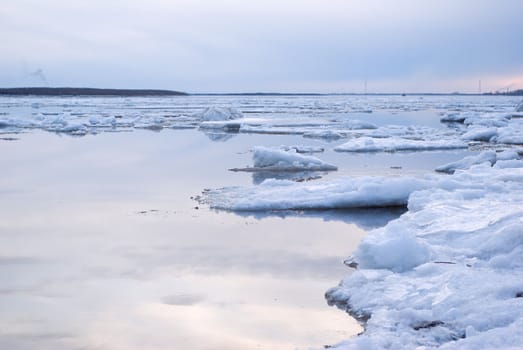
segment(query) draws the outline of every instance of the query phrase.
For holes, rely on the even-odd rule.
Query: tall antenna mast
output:
[[[478,94],[481,94],[482,92],[482,87],[481,83],[482,83],[480,79],[478,82]]]

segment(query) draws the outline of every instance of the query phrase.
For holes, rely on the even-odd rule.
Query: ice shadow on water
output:
[[[252,181],[254,185],[258,185],[267,179],[288,180],[299,182],[321,179],[327,172],[307,171],[300,171],[296,172],[286,171],[253,171],[252,174]]]
[[[211,141],[216,142],[225,142],[237,135],[237,133],[225,132],[209,131],[205,131],[203,132]]]
[[[262,220],[267,218],[278,217],[283,219],[288,218],[319,218],[325,221],[338,221],[350,224],[354,224],[364,230],[370,230],[384,226],[390,221],[398,218],[407,211],[407,207],[385,207],[382,208],[339,209],[321,210],[296,210],[274,211],[267,211],[263,212],[257,211],[244,211],[234,212],[236,215],[247,218],[251,217],[258,220]]]

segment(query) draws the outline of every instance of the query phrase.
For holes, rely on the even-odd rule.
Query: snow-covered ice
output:
[[[414,192],[409,197],[408,212],[383,228],[371,231],[348,261],[352,266],[359,266],[357,270],[326,294],[328,301],[345,309],[365,323],[365,334],[337,345],[338,349],[392,349],[403,348],[474,349],[517,348],[523,344],[523,333],[520,329],[523,324],[523,181],[523,161],[512,159],[511,164],[520,163],[519,167],[496,168],[484,163],[456,173],[441,180],[432,188]]]
[[[339,131],[333,130],[316,130],[314,131],[309,131],[304,133],[303,136],[308,138],[325,139],[323,140],[333,141],[345,138],[347,137],[347,133]]]
[[[295,145],[289,146],[284,145],[280,146],[280,149],[287,151],[292,150],[294,150],[298,153],[306,154],[317,153],[321,153],[325,151],[324,147],[315,146],[299,145]]]
[[[310,182],[301,182],[297,183],[292,181],[269,179],[257,186],[245,187],[227,187],[216,189],[210,189],[203,192],[200,201],[212,208],[219,209],[242,211],[258,211],[304,209],[370,208],[375,207],[405,206],[409,196],[412,192],[430,186],[429,181],[408,177],[377,177],[343,178]]]
[[[461,137],[465,140],[472,140],[481,141],[499,144],[513,144],[518,145],[523,144],[523,122],[522,118],[518,118],[509,113],[486,113],[484,114],[479,114],[472,117],[468,117],[464,122],[468,127],[466,131]]]
[[[498,130],[498,135],[494,139],[495,143],[504,144],[523,145],[523,122],[518,127],[514,126],[506,127]]]
[[[314,156],[303,154],[297,150],[301,148],[271,148],[260,146],[258,146],[253,148],[253,166],[244,168],[230,169],[236,171],[292,171],[333,171],[338,170],[336,166],[329,164]]]
[[[415,140],[396,137],[386,138],[382,138],[360,137],[361,138],[356,138],[336,147],[335,150],[339,152],[385,152],[408,151],[424,151],[437,150],[460,149],[467,148],[468,144],[458,140]]]
[[[508,164],[512,164],[516,165],[520,163],[512,161],[517,161],[520,157],[517,151],[511,150],[506,150],[501,152],[497,152],[492,150],[488,150],[476,155],[466,157],[461,160],[443,165],[437,167],[435,170],[439,172],[449,173],[453,173],[459,169],[463,170],[471,168],[474,165],[482,164],[484,163],[492,165],[499,164],[496,162],[500,162],[501,166],[506,166]]]
[[[521,121],[497,110],[466,111],[463,124],[454,129],[455,133],[438,131],[434,134],[422,127],[384,126],[357,134],[347,133],[349,141],[334,150],[355,152],[410,151],[468,148],[469,142],[482,151],[457,161],[439,166],[436,172],[417,177],[344,177],[301,183],[270,179],[257,186],[238,186],[206,190],[199,199],[213,208],[238,211],[263,211],[395,206],[407,205],[409,211],[383,227],[372,230],[345,263],[358,269],[325,294],[329,302],[347,310],[365,326],[365,333],[333,346],[340,349],[391,349],[406,348],[471,349],[518,348],[523,342],[523,262],[523,162],[521,149],[509,146],[520,142]]]
[[[467,116],[468,115],[464,113],[452,112],[445,112],[440,119],[441,122],[449,122],[462,123],[466,120]]]
[[[469,169],[473,165],[481,164],[487,162],[492,165],[496,163],[496,152],[491,150],[489,151],[484,151],[477,155],[471,156],[466,157],[461,160],[443,165],[439,166],[435,170],[439,172],[450,173],[454,173],[458,169]]]
[[[365,177],[357,179],[346,178],[305,184],[286,181],[269,180],[258,186],[225,188],[204,192],[204,201],[212,207],[233,210],[272,210],[394,205],[408,204],[409,211],[384,227],[370,232],[348,260],[349,264],[359,269],[326,294],[329,302],[348,309],[350,313],[365,323],[365,333],[338,345],[338,349],[394,349],[398,348],[489,349],[496,347],[515,347],[523,343],[523,334],[518,329],[523,323],[523,164],[517,152],[510,150],[497,154],[492,150],[462,161],[464,171],[454,167],[455,175],[428,175],[422,179],[410,178],[381,178]],[[492,161],[504,163],[504,167],[492,167]]]
[[[488,142],[494,137],[498,135],[498,133],[497,128],[488,127],[484,127],[480,126],[481,127],[473,127],[468,129],[468,131],[463,134],[462,137],[463,140],[472,141],[481,141]]]
[[[198,118],[204,121],[222,121],[227,120],[238,119],[243,117],[242,113],[238,110],[232,107],[209,107],[202,112],[197,114]]]
[[[38,97],[0,97],[0,133],[24,132],[33,129],[79,136],[94,134],[142,129],[155,131],[192,128],[200,130],[216,140],[230,139],[226,134],[237,134],[302,135],[307,138],[329,141],[364,138],[360,143],[368,142],[368,138],[388,138],[390,143],[382,148],[389,150],[407,150],[411,151],[441,149],[441,144],[448,144],[450,148],[461,138],[464,142],[461,147],[468,141],[477,141],[501,144],[523,144],[523,118],[517,118],[520,99],[512,97],[489,96],[479,97],[455,96],[410,97],[386,96],[360,97],[356,96],[244,97],[183,96],[175,98],[149,98],[51,97],[43,99]],[[438,114],[443,122],[458,121],[464,124],[450,123],[435,124],[433,120],[438,121]],[[421,113],[416,118],[408,117],[413,113]],[[425,114],[435,114],[436,118],[427,118]],[[337,149],[351,148],[348,144]]]

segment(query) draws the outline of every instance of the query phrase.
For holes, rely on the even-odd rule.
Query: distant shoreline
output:
[[[292,93],[270,92],[241,92],[219,93],[189,93],[171,90],[147,89],[116,89],[94,88],[51,87],[20,87],[16,88],[0,88],[0,96],[101,96],[130,97],[163,96],[523,96],[523,90],[518,90],[505,92],[469,93],[461,93],[457,92],[451,93]]]
[[[121,96],[125,97],[142,96],[185,96],[189,94],[183,92],[168,90],[142,89],[114,89],[92,88],[81,88],[59,87],[49,88],[51,87],[22,87],[20,88],[0,88],[0,95],[21,96]]]
[[[187,93],[191,96],[523,96],[523,90],[518,90],[518,91],[506,93],[430,93],[389,93],[385,92],[383,93],[280,93],[276,92],[264,93],[263,92],[257,93]]]

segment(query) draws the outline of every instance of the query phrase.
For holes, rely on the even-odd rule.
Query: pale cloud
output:
[[[487,81],[515,80],[519,84],[523,69],[520,15],[523,11],[523,2],[515,0],[487,1],[422,1],[401,0],[397,1],[373,0],[368,1],[316,0],[288,1],[192,0],[110,1],[19,0],[0,7],[0,84],[4,86],[21,85],[26,79],[26,71],[44,70],[51,85],[168,88],[199,92],[208,91],[355,91],[366,80],[377,88],[414,91],[459,90],[480,79]]]

